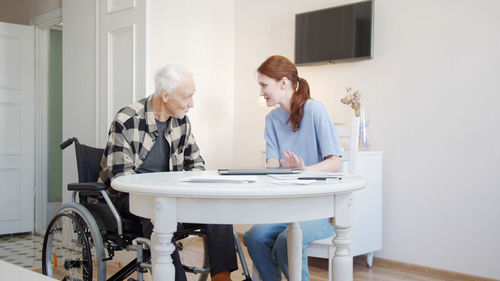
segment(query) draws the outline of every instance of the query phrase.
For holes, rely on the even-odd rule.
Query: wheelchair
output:
[[[49,223],[44,237],[42,253],[42,270],[45,275],[64,281],[117,281],[121,280],[136,281],[142,281],[146,272],[151,269],[151,245],[150,240],[142,237],[142,227],[139,221],[122,218],[106,192],[106,186],[96,182],[101,168],[99,164],[103,154],[104,150],[80,144],[77,138],[72,137],[61,143],[60,148],[64,149],[74,143],[76,155],[79,182],[68,184],[67,189],[72,192],[72,202],[62,205]],[[182,264],[188,280],[196,280],[203,281],[207,280],[209,273],[209,262],[207,252],[206,233],[205,228],[186,228],[176,232],[173,239],[179,252]],[[115,251],[136,251],[136,256],[127,264],[121,268],[110,262],[115,258]],[[244,281],[251,281],[238,237],[235,232],[235,245],[243,271]],[[109,277],[110,266],[114,268],[114,273]],[[133,273],[137,273],[135,279],[130,277]]]

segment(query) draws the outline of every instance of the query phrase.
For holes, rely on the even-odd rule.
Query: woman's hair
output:
[[[285,77],[289,80],[294,91],[291,98],[290,105],[290,115],[286,123],[291,122],[291,129],[295,132],[299,129],[301,121],[303,117],[305,103],[310,97],[310,91],[308,83],[304,78],[299,78],[297,68],[290,60],[285,57],[277,55],[273,55],[264,61],[257,70],[260,73],[278,81]]]
[[[155,95],[159,95],[162,90],[166,90],[169,95],[174,91],[177,86],[181,83],[182,79],[182,75],[192,75],[192,73],[181,65],[171,64],[167,64],[158,70],[154,78],[155,90]]]

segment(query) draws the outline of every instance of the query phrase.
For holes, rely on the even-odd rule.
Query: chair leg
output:
[[[240,240],[238,235],[234,230],[233,233],[235,241],[236,249],[242,266],[243,272],[244,277],[245,275],[245,280],[243,281],[250,281],[252,280],[250,276],[249,272],[244,255],[241,245]]]
[[[143,261],[143,249],[141,244],[137,245],[137,261],[138,265],[140,265]],[[141,267],[139,266],[137,272],[137,281],[143,281],[143,272]]]
[[[143,281],[143,272],[141,267],[139,266],[142,264],[143,260],[143,251],[142,244],[137,244],[139,245],[129,245],[127,246],[127,250],[136,251],[137,255],[136,262],[136,269],[137,277],[136,281]]]
[[[333,279],[333,261],[334,253],[333,255],[334,249],[331,245],[329,248],[328,266],[328,281],[332,281]]]

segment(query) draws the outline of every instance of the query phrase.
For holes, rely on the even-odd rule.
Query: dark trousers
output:
[[[232,225],[223,225],[219,224],[215,225],[209,224],[193,224],[183,223],[178,225],[178,230],[180,230],[197,226],[205,228],[207,235],[207,240],[208,256],[210,267],[210,272],[211,276],[221,272],[227,271],[231,272],[237,269],[237,264],[234,238]],[[139,220],[141,223],[144,237],[150,239],[153,229],[153,225],[150,219],[142,218],[130,213],[129,208],[129,198],[128,194],[115,200],[114,204],[123,218],[135,220]],[[177,249],[175,249],[172,255],[173,262],[175,269],[175,281],[186,281],[187,279],[181,263],[180,257]]]

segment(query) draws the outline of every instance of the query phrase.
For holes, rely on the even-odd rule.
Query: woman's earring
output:
[[[167,98],[165,95],[162,99],[164,103],[165,102],[166,103],[167,102]]]

